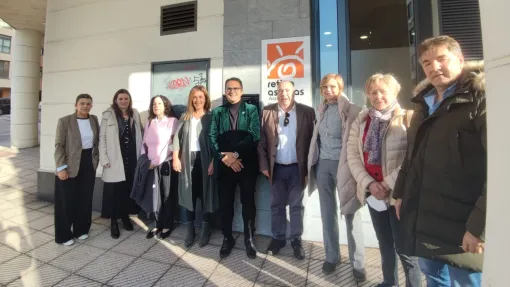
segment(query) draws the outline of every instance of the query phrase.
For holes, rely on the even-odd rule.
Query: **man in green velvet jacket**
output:
[[[257,107],[242,101],[243,86],[241,80],[237,78],[230,78],[225,81],[225,92],[228,103],[213,110],[210,131],[210,136],[217,163],[217,169],[219,189],[219,198],[222,215],[222,226],[224,238],[220,253],[221,258],[228,256],[235,245],[235,241],[232,235],[232,224],[234,213],[235,194],[237,185],[239,185],[244,227],[244,241],[246,248],[246,253],[249,258],[256,258],[256,251],[253,244],[253,236],[255,229],[255,215],[256,211],[254,195],[258,171],[257,147],[260,134],[260,121]]]

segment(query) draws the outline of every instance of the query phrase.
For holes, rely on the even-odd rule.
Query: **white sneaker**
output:
[[[84,234],[80,236],[79,235],[78,239],[83,240],[87,239],[89,237],[88,234]]]
[[[75,243],[73,239],[72,239],[68,241],[63,243],[64,246],[70,246],[74,244]]]

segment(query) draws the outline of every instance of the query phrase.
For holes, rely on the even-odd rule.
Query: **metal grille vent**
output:
[[[479,0],[440,0],[440,14],[441,34],[450,36],[456,39],[461,46],[464,56],[466,60],[479,60],[483,59],[482,31],[481,28],[479,4]]]
[[[161,7],[161,35],[167,35],[172,34],[183,33],[197,30],[197,4],[196,0],[191,2],[182,3],[171,5]]]

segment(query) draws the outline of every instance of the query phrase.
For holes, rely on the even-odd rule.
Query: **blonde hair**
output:
[[[193,113],[195,110],[195,108],[193,104],[193,96],[195,92],[201,92],[203,93],[205,98],[204,111],[207,112],[209,111],[211,107],[211,103],[209,95],[207,90],[204,86],[200,85],[198,85],[193,87],[190,91],[188,98],[187,108],[186,112],[183,117],[183,120],[188,120],[192,117]]]
[[[344,89],[344,81],[342,77],[338,74],[332,73],[328,73],[330,74],[326,74],[321,80],[320,82],[320,86],[321,96],[324,89],[323,86],[327,85],[328,82],[333,79],[334,80],[337,82],[340,92],[339,96],[340,96]]]
[[[381,81],[385,83],[388,87],[394,91],[397,96],[401,90],[401,86],[393,75],[388,73],[387,74],[377,73],[375,74],[374,74],[368,78],[365,84],[365,93],[367,96],[370,95],[370,90],[373,83]]]

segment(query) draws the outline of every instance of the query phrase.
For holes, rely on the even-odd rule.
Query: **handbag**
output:
[[[164,176],[169,176],[170,174],[170,165],[168,161],[165,161],[161,166],[161,175]]]

